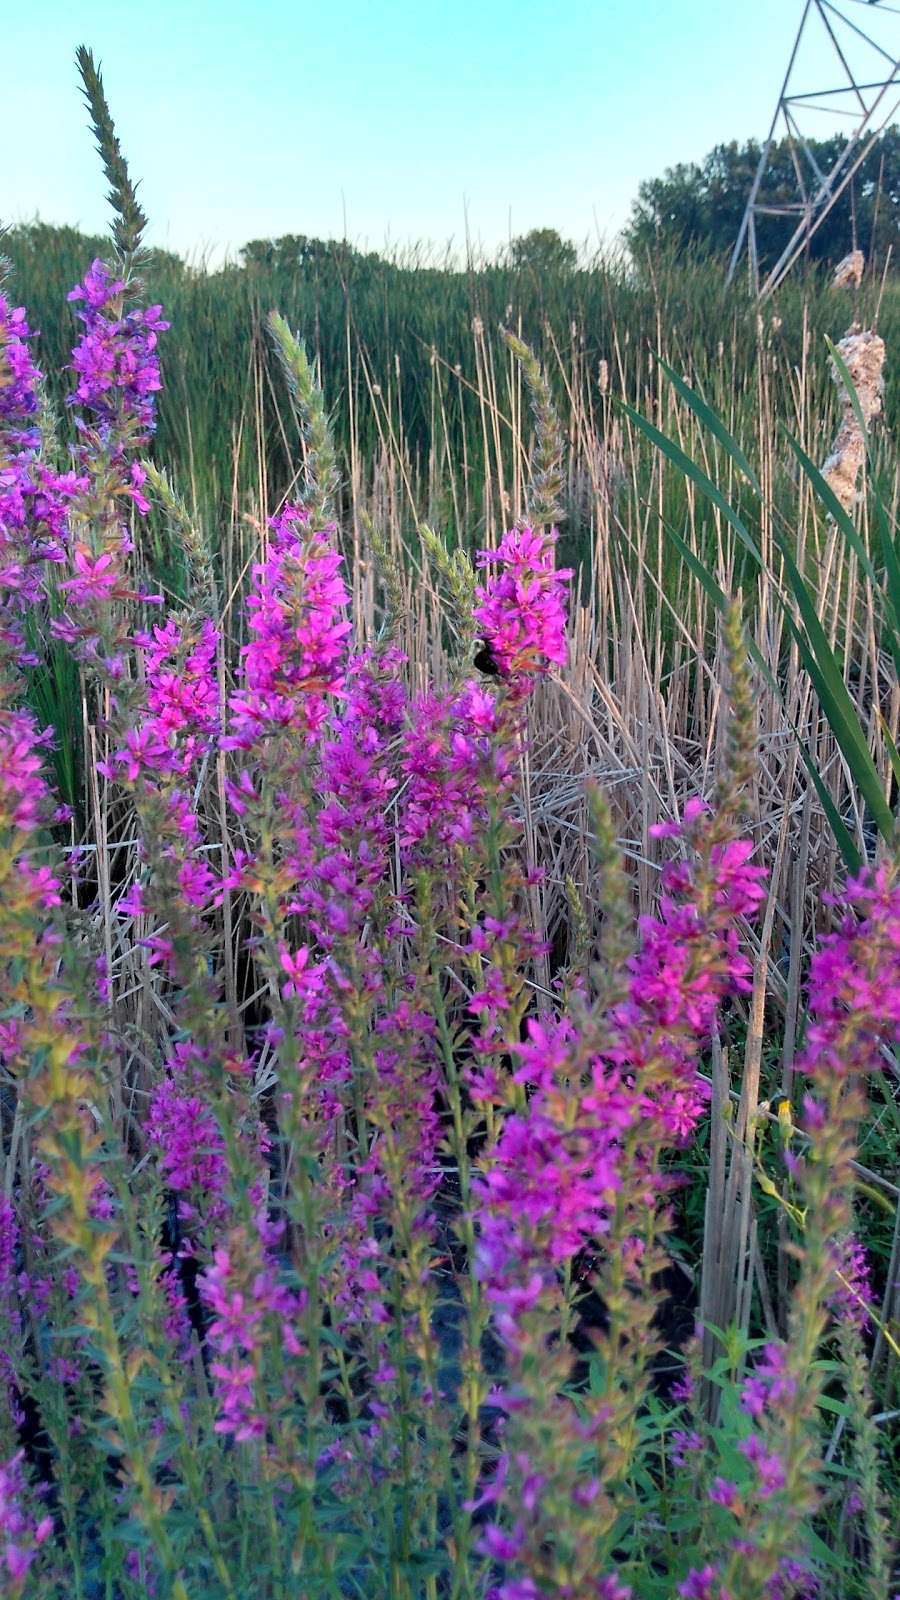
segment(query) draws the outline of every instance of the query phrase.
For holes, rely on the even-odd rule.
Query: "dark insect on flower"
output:
[[[501,669],[495,658],[491,644],[486,640],[481,640],[477,651],[473,659],[473,666],[485,675],[495,677],[501,675]]]

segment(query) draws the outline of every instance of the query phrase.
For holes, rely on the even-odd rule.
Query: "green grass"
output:
[[[507,362],[496,333],[502,323],[518,330],[547,366],[565,421],[601,411],[600,362],[608,363],[611,388],[651,411],[659,403],[658,424],[668,430],[670,395],[652,368],[651,352],[661,348],[740,438],[750,438],[759,409],[760,352],[769,358],[770,414],[794,422],[797,373],[825,334],[838,338],[855,312],[849,298],[817,278],[789,283],[760,328],[742,285],[728,290],[718,264],[662,261],[637,271],[622,260],[599,260],[583,270],[545,274],[478,262],[460,271],[409,260],[329,260],[298,272],[230,267],[207,274],[157,252],[147,274],[148,295],[163,302],[173,325],[164,347],[165,393],[161,401],[157,451],[201,514],[215,525],[238,499],[259,493],[262,452],[270,503],[290,484],[294,449],[276,362],[263,331],[266,314],[275,307],[308,343],[330,403],[345,475],[370,468],[389,439],[402,449],[431,521],[441,521],[452,541],[479,539],[486,520],[478,489],[513,473],[514,429],[500,429],[499,445],[487,408],[496,400],[502,413]],[[70,230],[35,225],[12,230],[4,244],[13,264],[13,293],[29,305],[47,370],[62,372],[76,326],[65,294],[105,242]],[[882,298],[881,325],[887,339],[900,330],[900,286],[890,282]],[[827,420],[831,389],[822,363],[811,396],[819,423]],[[888,373],[887,419],[900,413],[900,373]],[[450,485],[448,462],[465,461],[465,484]],[[580,466],[585,441],[574,437],[570,479]],[[576,539],[583,533],[576,494],[569,492]],[[862,294],[870,312],[880,287],[868,284]]]

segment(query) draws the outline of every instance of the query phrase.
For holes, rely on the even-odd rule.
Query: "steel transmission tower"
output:
[[[728,271],[731,282],[746,247],[754,290],[762,300],[783,280],[900,107],[900,5],[886,0],[805,0],[782,89],[754,179]],[[796,226],[776,263],[760,284],[756,230],[757,218],[764,215],[796,218]],[[847,138],[833,163],[824,169],[810,148],[816,122],[825,113],[846,119]],[[795,194],[790,198],[767,196],[766,182],[773,145],[786,139],[796,180]],[[819,60],[823,47],[829,63],[825,87],[809,88],[811,53]],[[824,71],[819,64],[812,77],[820,78]]]

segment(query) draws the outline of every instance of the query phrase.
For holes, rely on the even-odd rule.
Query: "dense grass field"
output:
[[[89,57],[80,64],[115,205],[115,243],[40,224],[10,229],[0,319],[0,1157],[0,1594],[82,1600],[285,1600],[296,1595],[404,1600],[890,1600],[897,1590],[900,1456],[900,893],[895,822],[900,764],[900,553],[897,540],[900,278],[840,290],[801,274],[760,311],[714,262],[607,259],[571,271],[375,260],[336,250],[293,272],[258,265],[207,272],[140,248],[143,223]],[[853,407],[833,345],[853,326],[885,340],[884,404],[859,442],[859,489],[842,504],[819,471]]]
[[[407,474],[397,513],[441,524],[452,539],[481,539],[502,521],[503,496],[521,493],[522,450],[521,380],[497,341],[500,326],[512,327],[546,364],[568,437],[567,511],[578,536],[590,536],[591,440],[608,441],[611,396],[624,396],[667,425],[671,407],[654,369],[653,353],[661,354],[682,371],[745,442],[783,420],[824,445],[833,419],[833,395],[824,360],[823,337],[839,338],[853,319],[878,327],[891,349],[900,335],[900,282],[867,278],[859,292],[832,291],[825,270],[790,282],[760,319],[742,283],[728,290],[720,261],[602,259],[576,271],[520,269],[476,262],[455,270],[418,263],[346,255],[323,246],[321,258],[292,272],[253,265],[207,272],[153,252],[146,274],[148,295],[164,303],[176,334],[164,352],[157,448],[203,515],[219,519],[237,503],[286,491],[296,457],[264,320],[274,306],[302,332],[328,396],[348,492],[372,492],[373,476]],[[73,318],[64,298],[86,259],[105,252],[104,240],[34,223],[9,230],[4,242],[20,295],[29,302],[50,373],[63,375],[73,336]],[[889,427],[900,410],[900,374],[888,362],[884,413]],[[645,462],[638,488],[647,488]]]

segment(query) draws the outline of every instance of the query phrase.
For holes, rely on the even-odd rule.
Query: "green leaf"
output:
[[[845,863],[851,873],[857,873],[862,865],[862,857],[834,802],[798,729],[788,715],[779,686],[753,640],[748,637],[748,648],[755,665],[778,700],[797,741],[800,753],[817,793]],[[671,539],[717,609],[724,613],[730,602],[711,574],[674,529],[664,524]],[[789,626],[794,626],[788,613],[787,618]]]
[[[591,1395],[598,1396],[605,1393],[606,1381],[606,1362],[600,1355],[595,1353],[590,1359],[589,1370],[589,1391]]]
[[[870,430],[866,427],[858,395],[847,365],[834,343],[826,338],[829,352],[847,391],[856,421],[864,440],[870,481],[884,560],[887,583],[887,593],[894,615],[894,626],[900,631],[900,567],[886,509],[880,492]]]
[[[886,598],[893,613],[894,629],[885,621],[893,640],[895,627],[900,632],[900,563],[897,556],[894,539],[886,509],[876,485],[873,496],[887,584]],[[895,652],[895,660],[899,659]]]
[[[844,861],[851,874],[856,875],[860,870],[864,861],[861,854],[842,819],[810,753],[795,728],[800,753],[827,817]]]
[[[857,424],[864,439],[867,439],[868,433],[856,389],[845,360],[832,339],[826,335],[825,340],[830,356],[847,391]]]
[[[881,715],[880,719],[882,735],[884,739],[893,771],[899,785],[900,783],[900,754],[887,726],[885,719]]]
[[[797,599],[805,629],[805,636],[796,626],[786,609],[785,615],[817,693],[821,705],[853,776],[884,838],[890,841],[894,832],[894,819],[883,792],[879,776],[867,744],[858,713],[847,688],[807,587],[783,536],[776,534],[776,540],[784,561],[789,581]]]
[[[894,824],[854,706],[805,585],[784,540],[779,536],[778,541],[809,637],[805,638],[789,612],[785,596],[776,589],[785,617],[818,694],[821,705],[849,767],[884,837],[892,837]],[[713,503],[732,526],[758,566],[762,566],[761,555],[740,517],[708,475],[676,444],[627,403],[618,402],[634,423]],[[801,753],[849,870],[858,872],[862,858],[818,772],[816,765],[795,728]],[[728,601],[713,577],[674,530],[666,529],[714,605],[724,611]],[[752,658],[780,699],[780,692],[754,643],[748,641]]]
[[[850,1416],[850,1409],[846,1402],[836,1400],[826,1395],[820,1395],[816,1403],[819,1409],[823,1410],[831,1414],[846,1417]]]
[[[824,477],[786,426],[783,430],[790,447],[796,456],[815,493],[857,557],[864,572],[875,590],[884,598],[883,585],[864,543],[852,519]],[[883,621],[888,645],[900,669],[900,638],[897,631],[900,625],[900,569],[898,569],[898,580],[897,600],[890,601],[895,620],[885,615]],[[889,552],[896,568],[896,558],[888,531]]]
[[[653,444],[701,490],[735,531],[757,565],[762,565],[758,548],[740,517],[721,490],[694,460],[639,412],[620,399],[615,404]]]
[[[684,401],[699,419],[720,442],[758,496],[762,499],[762,490],[757,476],[742,449],[719,416],[666,362],[660,355],[656,353],[656,360]]]
[[[809,1542],[810,1548],[819,1563],[831,1569],[836,1569],[844,1565],[840,1555],[831,1547],[824,1542],[819,1534],[811,1527],[806,1527],[805,1536]]]
[[[724,613],[728,606],[728,598],[704,565],[674,529],[664,524],[670,537],[675,544],[687,565],[703,588],[709,598],[719,611]]]

